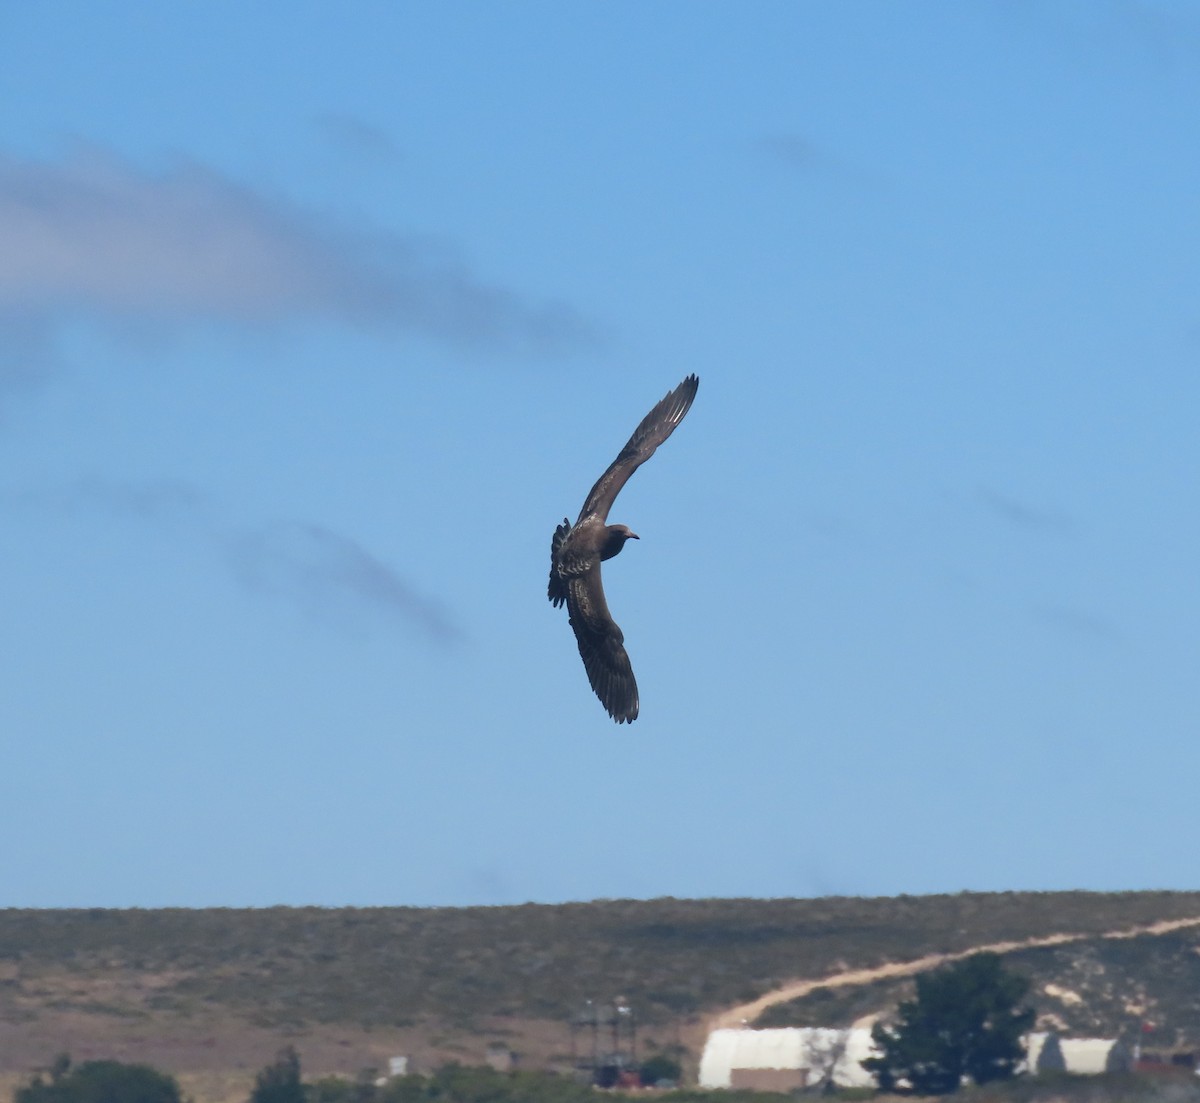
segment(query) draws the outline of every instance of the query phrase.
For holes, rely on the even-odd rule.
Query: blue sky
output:
[[[1200,11],[1168,2],[880,3],[165,4],[91,1],[0,5],[0,655],[2,904],[25,906],[488,904],[627,896],[886,894],[967,890],[1198,888],[1187,850],[1199,827],[1200,391]],[[549,541],[652,404],[691,371],[702,381],[689,418],[620,496],[612,515],[643,537],[605,568],[606,589],[641,683],[642,717],[617,728],[590,692],[565,616],[545,600]]]

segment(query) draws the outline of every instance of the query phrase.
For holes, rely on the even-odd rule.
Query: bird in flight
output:
[[[556,608],[566,603],[580,653],[592,687],[611,718],[618,723],[632,722],[639,714],[638,690],[621,631],[608,610],[601,579],[601,562],[619,554],[628,539],[640,539],[624,524],[607,524],[607,517],[616,497],[636,469],[649,458],[681,422],[693,403],[698,387],[698,377],[693,373],[652,408],[636,429],[626,445],[589,492],[574,526],[566,519],[556,529],[552,538],[548,597]]]

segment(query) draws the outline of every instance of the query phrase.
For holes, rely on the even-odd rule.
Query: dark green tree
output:
[[[1036,1067],[1037,1075],[1045,1074],[1064,1073],[1066,1069],[1065,1059],[1059,1037],[1056,1032],[1050,1032],[1045,1039],[1037,1058]]]
[[[902,1080],[917,1094],[946,1094],[957,1090],[966,1076],[979,1085],[1012,1076],[1024,1053],[1021,1037],[1033,1026],[1035,1011],[1018,1006],[1029,990],[1029,980],[1005,969],[998,954],[980,953],[916,978],[917,999],[901,1003],[894,1026],[875,1025],[873,1039],[881,1055],[863,1061],[864,1067],[876,1075],[881,1090],[894,1091]]]
[[[249,1103],[305,1103],[305,1094],[301,1081],[300,1059],[295,1049],[289,1045],[278,1052],[276,1060],[258,1073],[253,1091]]]
[[[327,1076],[312,1082],[306,1086],[306,1103],[370,1103],[358,1099],[355,1092],[356,1086],[354,1082],[343,1077]]]
[[[581,1084],[570,1078],[544,1072],[526,1071],[500,1072],[485,1066],[476,1067],[447,1064],[436,1070],[430,1077],[410,1076],[392,1078],[380,1089],[375,1103],[508,1103],[595,1103],[598,1093],[589,1085]]]
[[[52,1081],[46,1082],[40,1076],[14,1092],[13,1103],[181,1103],[180,1089],[175,1079],[148,1066],[105,1060],[88,1061],[72,1068],[69,1061],[60,1057],[51,1069]]]
[[[639,1069],[639,1075],[643,1084],[652,1087],[661,1081],[668,1081],[678,1084],[681,1078],[682,1069],[679,1061],[669,1055],[660,1053],[649,1057],[642,1063]]]
[[[52,1082],[57,1082],[68,1073],[71,1067],[71,1057],[65,1050],[56,1055],[49,1069],[49,1074]]]
[[[433,1097],[428,1091],[429,1081],[424,1077],[413,1074],[403,1076],[392,1077],[379,1090],[376,1099],[379,1103],[421,1103]]]
[[[1135,1067],[1134,1050],[1127,1040],[1119,1038],[1110,1049],[1106,1058],[1105,1071],[1110,1073],[1115,1072],[1119,1073],[1132,1071]]]

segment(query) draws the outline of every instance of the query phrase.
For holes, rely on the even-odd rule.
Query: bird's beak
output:
[[[630,532],[629,537],[633,539],[639,539],[640,541],[640,535],[639,537],[637,533]]]

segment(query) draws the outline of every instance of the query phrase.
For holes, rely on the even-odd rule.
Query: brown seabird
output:
[[[636,719],[639,707],[638,691],[622,633],[609,612],[601,581],[600,563],[618,554],[628,539],[640,539],[626,525],[605,523],[616,496],[636,469],[671,435],[692,405],[699,383],[694,373],[661,400],[641,422],[621,452],[591,489],[573,527],[566,518],[555,530],[552,540],[548,597],[556,608],[565,602],[591,686],[612,719],[620,724]]]

